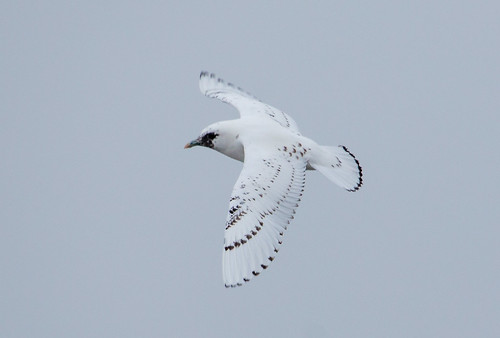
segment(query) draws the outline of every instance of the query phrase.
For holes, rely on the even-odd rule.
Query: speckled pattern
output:
[[[284,233],[293,218],[300,201],[304,189],[306,160],[302,157],[308,151],[297,144],[292,144],[278,149],[273,154],[262,159],[254,157],[247,158],[243,169],[236,183],[231,197],[226,225],[223,260],[225,267],[231,265],[230,269],[224,268],[225,277],[227,287],[237,286],[241,284],[242,279],[245,283],[268,267],[273,260],[280,247]]]

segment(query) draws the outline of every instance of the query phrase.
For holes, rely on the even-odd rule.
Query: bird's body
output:
[[[201,133],[199,138],[186,145],[186,148],[199,145],[211,148],[231,158],[244,162],[243,169],[233,189],[226,222],[223,261],[223,278],[226,286],[237,286],[260,274],[274,258],[282,242],[282,237],[295,212],[303,192],[306,169],[316,169],[335,183],[350,191],[357,191],[362,183],[362,171],[358,161],[344,146],[332,147],[319,145],[311,139],[301,135],[295,122],[290,116],[266,104],[231,84],[227,84],[213,74],[202,72],[200,76],[200,89],[206,96],[219,99],[230,104],[240,111],[240,119],[217,122],[205,128]]]
[[[239,161],[244,162],[244,143],[248,146],[259,143],[269,146],[274,145],[278,147],[285,144],[296,141],[310,147],[316,148],[317,144],[308,138],[291,132],[286,128],[278,125],[271,120],[263,119],[259,117],[252,116],[239,119],[218,122],[207,127],[207,130],[218,130],[221,135],[224,135],[224,139],[214,145],[213,149],[229,157]],[[308,160],[311,156],[307,155],[304,159]]]

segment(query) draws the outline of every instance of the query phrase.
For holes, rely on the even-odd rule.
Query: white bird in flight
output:
[[[345,146],[322,146],[301,134],[295,121],[285,113],[263,102],[239,88],[207,72],[201,72],[199,83],[201,92],[208,97],[219,99],[237,109],[240,115],[239,119],[217,122],[203,129],[199,137],[186,145],[185,148],[200,146],[211,148],[231,158],[244,162],[242,170],[232,191],[225,228],[223,258],[223,280],[226,287],[240,286],[265,270],[274,259],[281,245],[284,233],[293,218],[304,189],[306,170],[317,170],[336,184],[351,192],[357,191],[362,185],[362,169],[357,159]]]

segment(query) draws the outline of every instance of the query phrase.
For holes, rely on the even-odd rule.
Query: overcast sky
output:
[[[0,8],[0,337],[500,337],[500,179],[500,39],[499,1],[376,1],[280,2],[256,1],[239,2],[105,1],[2,1]],[[200,70],[211,71],[293,116],[304,134],[325,145],[346,145],[362,163],[365,183],[360,192],[348,193],[315,172],[308,172],[304,197],[278,256],[268,270],[239,289],[225,289],[222,282],[221,261],[224,226],[231,190],[242,164],[206,148],[182,149],[209,123],[238,117],[231,107],[205,97],[197,89]]]

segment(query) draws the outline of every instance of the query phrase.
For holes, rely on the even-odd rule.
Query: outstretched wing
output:
[[[282,237],[295,212],[303,192],[305,181],[306,160],[300,152],[292,149],[300,149],[295,145],[290,145],[263,152],[261,148],[245,147],[245,162],[241,173],[233,189],[225,229],[223,259],[223,279],[226,287],[238,286],[258,275],[273,261],[282,241]]]
[[[282,126],[287,128],[300,135],[298,127],[295,121],[288,115],[276,108],[262,102],[252,95],[237,87],[230,83],[226,83],[223,79],[217,78],[215,74],[201,71],[199,84],[201,92],[208,97],[212,98],[216,98],[235,107],[239,112],[241,116],[255,114],[262,114],[270,118]]]

